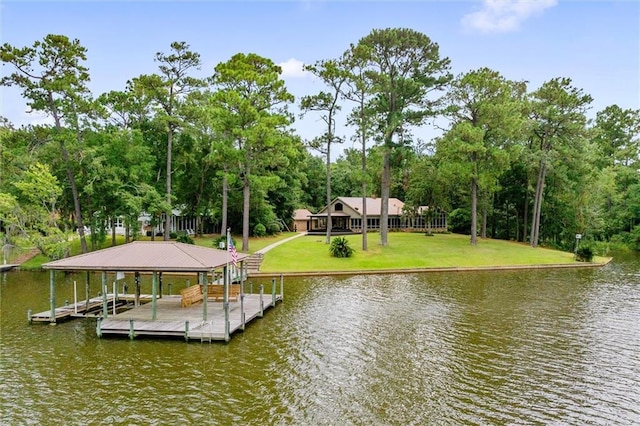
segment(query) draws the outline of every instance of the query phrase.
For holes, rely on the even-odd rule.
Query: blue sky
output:
[[[88,61],[91,77],[90,89],[95,96],[110,90],[122,90],[127,80],[138,75],[158,71],[153,59],[157,51],[168,52],[171,41],[185,41],[202,56],[203,68],[196,75],[211,76],[215,64],[228,60],[235,52],[256,53],[282,65],[287,86],[298,102],[301,96],[312,94],[322,89],[322,84],[300,70],[302,64],[335,57],[374,28],[407,27],[424,33],[440,46],[440,54],[450,58],[453,73],[458,74],[485,66],[497,70],[509,79],[529,81],[529,91],[534,90],[547,80],[556,77],[570,77],[576,85],[594,98],[589,116],[613,103],[625,108],[640,109],[640,1],[491,0],[465,1],[337,1],[325,0],[229,2],[217,1],[24,1],[0,0],[0,40],[22,48],[52,32],[79,39],[88,50]],[[28,112],[16,88],[1,88],[0,113],[16,125],[43,122],[43,118]],[[316,115],[297,120],[294,126],[303,138],[309,139],[324,131]],[[414,132],[419,138],[428,139],[439,133],[428,126]],[[342,125],[337,133],[348,138],[352,131]],[[8,66],[3,66],[2,74],[12,71]]]

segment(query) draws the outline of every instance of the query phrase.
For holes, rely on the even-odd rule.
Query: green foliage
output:
[[[169,238],[172,239],[177,239],[178,235],[176,232],[170,232],[169,234]]]
[[[269,235],[273,235],[278,233],[282,231],[282,226],[277,221],[273,221],[268,224],[266,230]]]
[[[57,228],[52,227],[32,238],[33,242],[38,249],[51,260],[57,260],[66,257],[70,254],[70,243],[67,235],[65,234]]]
[[[220,236],[216,238],[212,241],[213,248],[214,247],[220,249],[226,249],[227,240],[226,236]],[[222,246],[221,244],[222,242]]]
[[[355,250],[350,246],[349,242],[346,238],[342,237],[336,237],[332,239],[329,249],[331,256],[339,258],[346,258],[350,257],[354,254]]]
[[[630,237],[631,245],[635,251],[640,251],[640,225],[636,225],[630,234]]]
[[[456,233],[465,233],[468,235],[470,228],[471,218],[469,209],[463,208],[457,208],[450,212],[448,216],[448,226],[450,231]]]
[[[373,29],[374,30],[358,42],[355,55],[365,64],[365,74],[371,85],[372,97],[368,107],[374,129],[378,129],[376,136],[383,146],[382,174],[380,195],[383,200],[388,200],[390,187],[391,153],[404,143],[408,128],[423,124],[427,118],[436,115],[438,102],[434,100],[436,92],[444,90],[451,79],[449,58],[440,58],[438,45],[424,34],[408,28]],[[382,246],[387,245],[387,223],[388,211],[383,211],[380,233]]]
[[[64,252],[50,228],[79,229],[79,219],[90,228],[93,250],[110,243],[104,226],[118,216],[134,231],[140,211],[149,214],[154,227],[173,204],[184,206],[183,214],[206,220],[250,233],[263,223],[266,235],[280,232],[280,220],[289,221],[295,208],[306,207],[316,212],[327,203],[327,167],[323,157],[312,156],[291,129],[293,116],[287,109],[293,100],[274,61],[254,54],[238,54],[216,67],[210,86],[188,76],[201,61],[186,43],[172,43],[170,52],[156,54],[157,74],[131,78],[122,91],[111,91],[94,101],[88,87],[87,51],[78,41],[59,35],[49,35],[27,47],[0,46],[0,61],[7,66],[0,84],[21,90],[31,108],[53,118],[53,125],[16,128],[0,118],[0,220],[8,242],[33,237],[54,258]],[[597,255],[625,247],[640,250],[640,161],[637,154],[640,141],[640,111],[609,105],[589,124],[584,113],[592,99],[565,78],[553,79],[527,95],[524,83],[504,79],[498,72],[483,68],[459,75],[449,87],[449,61],[439,56],[438,46],[425,35],[409,29],[377,29],[349,47],[343,56],[314,63],[306,68],[326,83],[314,95],[301,100],[303,109],[324,121],[317,147],[324,150],[341,139],[332,114],[340,112],[355,129],[354,148],[348,148],[330,167],[331,193],[342,196],[384,195],[401,198],[413,218],[421,205],[452,211],[448,221],[452,231],[470,232],[470,200],[475,189],[479,222],[486,218],[485,226],[490,237],[525,241],[534,226],[542,244],[574,252],[574,229],[587,229],[594,240],[589,243]],[[429,145],[412,139],[411,131],[431,117],[446,114],[452,120],[450,131]],[[161,193],[171,187],[171,196]]]
[[[590,262],[593,260],[594,254],[593,250],[591,246],[587,244],[583,244],[578,247],[578,248],[576,252],[576,260],[583,262]]]
[[[195,241],[189,235],[185,234],[180,234],[176,239],[177,242],[182,243],[195,245]]]
[[[266,236],[266,228],[263,224],[259,223],[254,227],[253,231],[253,235],[258,237],[262,237]]]

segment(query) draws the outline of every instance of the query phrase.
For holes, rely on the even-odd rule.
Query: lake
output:
[[[97,338],[94,319],[77,319],[55,325],[27,324],[27,309],[48,310],[48,272],[11,272],[0,275],[0,423],[9,425],[162,424],[294,424],[333,425],[512,424],[640,424],[640,255],[616,255],[613,262],[602,268],[529,270],[285,278],[284,302],[225,343],[139,338]],[[57,278],[57,304],[73,299],[73,280],[84,283],[80,275]],[[171,277],[174,295],[184,286],[184,278]],[[97,277],[92,283],[92,296],[100,290]],[[271,280],[251,280],[256,287]]]

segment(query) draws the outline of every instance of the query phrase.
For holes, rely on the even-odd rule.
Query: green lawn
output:
[[[544,248],[532,248],[528,245],[500,240],[479,239],[477,247],[472,247],[469,242],[469,236],[454,234],[437,234],[431,237],[427,237],[420,233],[389,233],[389,244],[386,248],[379,245],[379,233],[369,233],[369,249],[364,253],[361,249],[361,235],[351,235],[346,237],[355,251],[353,257],[341,259],[331,257],[324,236],[303,236],[276,247],[267,252],[260,270],[264,272],[309,272],[370,270],[461,267],[477,267],[523,265],[568,264],[575,263],[573,254]],[[250,254],[254,252],[278,241],[296,235],[292,231],[274,236],[261,238],[250,238]],[[22,269],[39,269],[41,264],[49,260],[44,256],[40,255],[22,264]],[[217,235],[194,238],[196,245],[211,247]],[[72,254],[78,254],[80,250],[78,240],[72,243]],[[239,252],[241,248],[241,235],[233,235]],[[596,257],[593,262],[605,262],[608,258]],[[109,247],[111,243],[110,237],[101,247]],[[124,238],[118,237],[117,244],[123,244]]]
[[[292,236],[296,234],[295,232],[284,232],[274,236],[262,237],[251,237],[249,240],[249,253],[251,254],[269,245],[281,240]],[[213,241],[219,237],[218,235],[208,235],[206,236],[194,238],[194,244],[205,247],[213,247]],[[242,235],[232,235],[236,245],[236,249],[240,252],[242,247]]]
[[[470,245],[469,236],[454,234],[437,234],[429,238],[420,233],[389,233],[389,245],[383,248],[379,243],[379,234],[369,234],[368,249],[365,253],[361,249],[361,235],[351,235],[346,237],[350,244],[356,251],[352,257],[340,259],[330,256],[324,236],[304,236],[276,247],[266,253],[260,272],[299,272],[372,270],[453,267],[476,267],[522,265],[563,264],[575,263],[573,253],[564,252],[542,248],[533,248],[528,245],[500,240],[479,239],[476,248]],[[604,262],[606,258],[595,258],[594,262]]]

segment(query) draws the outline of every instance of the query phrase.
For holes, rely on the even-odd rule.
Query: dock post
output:
[[[284,293],[283,289],[284,281],[284,277],[282,273],[280,276],[280,300],[283,301],[283,297]]]
[[[157,272],[153,271],[152,276],[152,320],[156,320],[157,302],[157,289],[158,285]]]
[[[113,307],[112,311],[114,316],[116,315],[116,311],[117,293],[117,285],[115,281],[114,280],[113,287]]]
[[[168,295],[171,296],[172,294],[172,283],[168,283]]]
[[[186,320],[185,323],[185,341],[189,342],[189,320]]]
[[[28,323],[31,324],[32,324],[32,311],[30,308],[27,313],[28,317]]]
[[[228,342],[230,339],[230,331],[229,310],[229,302],[227,301],[225,302],[224,303],[225,323],[225,342]]]
[[[129,326],[129,337],[132,341],[133,340],[135,336],[134,325],[134,319],[130,319]]]
[[[55,310],[55,279],[54,270],[50,270],[50,321],[51,323],[55,323],[56,319]]]
[[[107,290],[107,274],[103,270],[102,275],[102,288],[103,310],[103,318],[107,318],[108,314]]]
[[[244,303],[245,295],[241,290],[240,299],[240,306],[241,324],[240,329],[244,331],[245,329],[245,318]]]
[[[276,303],[276,280],[274,277],[272,280],[272,306],[275,307]]]
[[[89,307],[90,291],[90,272],[88,271],[86,272],[85,289],[85,301],[86,299],[85,308],[85,312],[88,311]]]
[[[74,282],[74,313],[77,314],[77,283],[75,279]]]
[[[100,338],[102,333],[101,332],[101,326],[102,318],[100,317],[98,317],[96,328],[96,333],[98,338],[99,337]]]
[[[206,276],[202,280],[202,274],[198,273],[198,278],[199,284],[203,286],[202,288],[203,298],[203,315],[202,322],[207,321],[208,317],[208,277]]]
[[[136,271],[134,281],[135,279],[135,289],[134,306],[137,307],[140,305],[140,295],[141,291],[140,286],[140,273]]]
[[[261,317],[263,317],[264,305],[263,297],[264,291],[264,285],[262,284],[260,285],[259,304],[259,308],[260,308],[258,316]]]
[[[250,294],[253,294],[253,282],[250,282]]]

